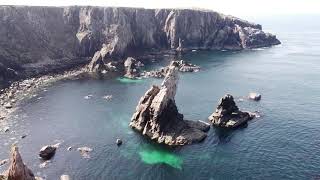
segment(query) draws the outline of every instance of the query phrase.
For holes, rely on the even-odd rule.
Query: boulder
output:
[[[9,132],[10,131],[9,127],[4,127],[3,131],[5,132]]]
[[[69,175],[61,175],[60,178],[60,180],[70,180],[71,178],[70,179]]]
[[[205,132],[210,126],[206,124],[199,121],[186,121],[183,119],[183,115],[178,112],[178,109],[175,103],[175,96],[177,87],[178,77],[178,69],[174,66],[170,66],[167,73],[165,78],[160,87],[153,85],[144,95],[140,100],[136,108],[136,111],[133,115],[130,123],[130,127],[131,127],[144,135],[157,142],[173,146],[190,144],[195,142],[199,142],[206,138],[207,134]]]
[[[122,144],[122,140],[121,139],[117,139],[116,142],[116,143],[118,146]]]
[[[17,146],[13,146],[11,149],[11,153],[10,162],[11,163],[6,175],[4,176],[6,176],[8,180],[36,180],[36,179],[33,173],[23,162]]]
[[[256,101],[260,101],[261,99],[261,94],[255,93],[251,92],[253,93],[249,93],[249,99]]]
[[[4,104],[4,107],[7,109],[11,109],[13,107],[11,103],[9,102],[8,102]]]
[[[254,117],[249,113],[240,111],[236,104],[232,95],[228,94],[225,95],[225,96],[221,98],[219,103],[215,111],[212,115],[210,115],[208,119],[211,121],[213,125],[226,128],[235,128],[241,125],[246,123]]]
[[[52,158],[55,154],[57,148],[56,147],[51,145],[47,145],[47,146],[42,147],[39,153],[39,156],[44,160],[48,160]]]

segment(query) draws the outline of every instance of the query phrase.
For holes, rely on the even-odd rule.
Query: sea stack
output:
[[[139,102],[135,112],[132,117],[130,124],[130,126],[155,141],[161,143],[173,146],[190,144],[194,142],[199,142],[206,138],[207,134],[204,132],[210,129],[208,125],[199,121],[190,121],[184,120],[183,115],[179,113],[177,107],[175,103],[175,96],[177,88],[178,78],[178,69],[174,66],[170,66],[167,73],[165,78],[160,87],[153,85],[142,97]]]
[[[215,111],[212,115],[210,115],[208,119],[212,122],[213,125],[226,128],[235,128],[240,126],[241,125],[246,123],[254,117],[253,113],[245,112],[240,111],[236,104],[232,95],[228,94],[225,95],[225,96],[221,98],[219,103]]]
[[[139,69],[140,69],[139,65],[142,64],[140,61],[138,61],[135,59],[131,57],[129,57],[124,61],[124,65],[125,73],[124,77],[132,79],[138,78],[136,77],[140,76]]]
[[[11,149],[11,156],[10,163],[11,163],[9,168],[4,176],[8,180],[36,180],[36,178],[33,173],[23,162],[17,146],[13,145]]]

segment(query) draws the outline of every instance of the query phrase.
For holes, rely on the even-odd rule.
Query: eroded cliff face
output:
[[[260,25],[247,22],[234,17],[224,15],[211,11],[180,9],[156,9],[101,7],[35,7],[13,6],[0,6],[0,67],[13,69],[16,73],[14,75],[10,70],[0,74],[0,80],[14,77],[31,76],[51,72],[60,71],[66,68],[70,68],[83,63],[87,63],[87,57],[92,57],[96,51],[100,50],[104,61],[119,59],[130,56],[138,56],[141,52],[167,50],[184,51],[192,49],[230,49],[235,50],[275,45],[280,43],[275,36],[262,31]]]

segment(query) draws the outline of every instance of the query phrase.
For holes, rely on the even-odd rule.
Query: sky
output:
[[[280,15],[288,15],[295,14],[293,15],[304,14],[320,14],[320,0],[252,0],[0,0],[0,5],[21,5],[44,6],[57,6],[80,5],[105,6],[139,7],[150,8],[198,8],[209,9],[217,11],[225,14],[237,16],[257,16]]]

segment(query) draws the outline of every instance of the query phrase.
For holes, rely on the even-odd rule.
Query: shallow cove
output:
[[[281,46],[238,52],[193,52],[182,57],[203,68],[199,73],[181,73],[176,100],[180,112],[189,120],[205,120],[212,113],[220,97],[227,93],[233,94],[236,99],[242,98],[252,91],[256,91],[262,94],[261,102],[246,101],[237,102],[238,106],[245,110],[261,110],[262,117],[249,122],[248,126],[234,131],[228,131],[212,127],[205,142],[178,148],[168,148],[157,145],[129,128],[128,124],[139,99],[152,84],[161,84],[161,79],[145,79],[138,83],[123,83],[116,79],[97,80],[87,79],[59,82],[46,91],[40,92],[38,96],[25,103],[12,119],[0,121],[1,125],[10,127],[11,133],[0,132],[0,159],[7,159],[10,143],[18,141],[24,161],[36,174],[45,176],[49,179],[57,179],[62,174],[69,174],[72,179],[82,180],[91,179],[141,179],[145,180],[204,179],[271,179],[313,179],[320,176],[320,121],[320,81],[319,77],[320,67],[320,32],[297,32],[274,30],[283,43]],[[47,168],[39,169],[40,161],[37,156],[39,150],[43,145],[54,143],[55,140],[63,141],[54,158]],[[93,148],[90,159],[82,159],[75,148],[85,146]],[[124,143],[119,148],[115,144],[116,138],[121,138]],[[111,102],[102,98],[106,95],[113,95]],[[167,64],[170,58],[152,66]],[[94,95],[91,99],[83,99],[88,94]],[[25,139],[19,139],[22,134],[29,134]],[[71,153],[65,149],[70,146],[74,147]],[[8,166],[1,166],[1,172]]]

